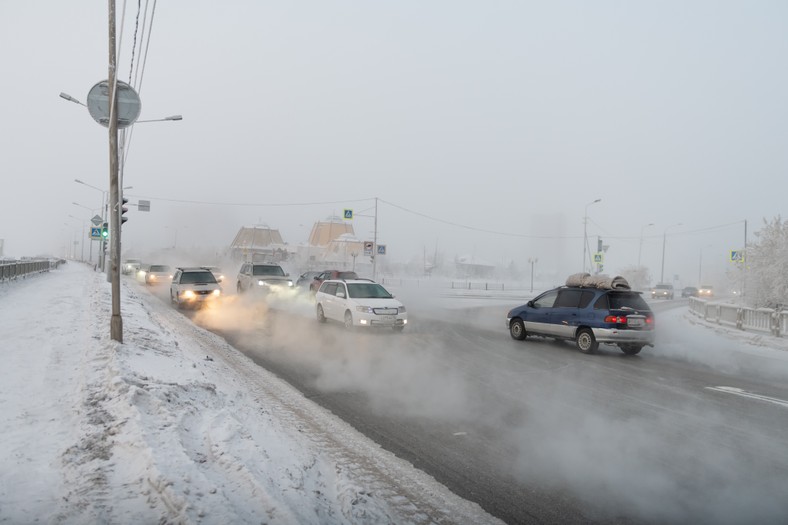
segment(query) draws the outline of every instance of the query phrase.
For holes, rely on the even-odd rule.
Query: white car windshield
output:
[[[347,283],[348,293],[351,298],[392,298],[391,294],[379,284],[375,283]]]

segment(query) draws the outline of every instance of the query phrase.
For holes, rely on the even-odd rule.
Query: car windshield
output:
[[[170,271],[170,267],[165,265],[151,265],[149,271],[152,272],[158,272],[162,273]]]
[[[212,284],[217,282],[213,274],[209,271],[201,271],[199,272],[184,272],[181,277],[181,284]]]
[[[376,283],[347,283],[348,293],[351,298],[392,298],[391,294],[382,286]]]
[[[643,299],[640,294],[629,292],[616,292],[608,294],[609,300],[609,305],[611,310],[627,309],[644,310],[651,310]]]
[[[283,270],[280,266],[272,265],[255,265],[253,268],[253,275],[258,276],[284,276],[285,274]]]

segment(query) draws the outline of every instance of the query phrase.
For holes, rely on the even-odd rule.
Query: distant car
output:
[[[209,270],[205,268],[177,268],[173,276],[170,288],[170,297],[171,301],[177,304],[178,308],[182,308],[185,306],[198,306],[204,304],[205,302],[218,299],[221,295],[221,288],[214,274]]]
[[[327,280],[322,283],[315,296],[317,320],[321,322],[332,320],[341,322],[349,329],[356,327],[376,327],[391,328],[395,330],[403,330],[408,320],[405,306],[391,295],[383,286],[370,280]]]
[[[651,295],[653,299],[657,299],[661,298],[668,299],[674,299],[674,290],[672,284],[658,284],[651,290]]]
[[[297,279],[295,283],[295,287],[301,289],[305,290],[309,290],[313,279],[322,273],[317,271],[309,271],[301,274]]]
[[[266,294],[294,288],[293,281],[280,265],[273,263],[244,263],[239,271],[237,278],[237,284],[236,288],[238,293],[251,292]]]
[[[122,273],[127,275],[131,275],[136,273],[140,269],[141,265],[141,260],[137,259],[126,259],[122,264]]]
[[[358,275],[354,271],[334,270],[326,270],[315,276],[310,284],[310,291],[314,294],[317,292],[321,285],[326,280],[331,280],[354,279],[358,279]]]
[[[148,285],[169,284],[173,276],[172,267],[165,265],[151,264],[141,265],[140,269],[137,273],[137,279]]]
[[[701,285],[698,292],[698,297],[709,298],[713,297],[714,293],[713,286],[709,285]]]
[[[654,314],[638,292],[629,290],[617,290],[563,286],[545,292],[528,302],[509,311],[505,320],[512,339],[523,340],[533,335],[574,341],[578,349],[584,353],[594,353],[601,342],[616,345],[627,355],[636,355],[645,346],[653,346],[655,338]]]
[[[686,287],[682,289],[681,296],[683,298],[693,297],[697,297],[699,293],[699,292],[698,288],[692,287]]]
[[[223,281],[225,277],[223,272],[220,267],[212,266],[204,266],[206,267],[201,267],[208,270],[212,272],[219,283],[223,282]]]

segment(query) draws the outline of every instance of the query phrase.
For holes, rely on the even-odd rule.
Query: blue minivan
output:
[[[532,335],[574,341],[581,352],[593,354],[601,343],[616,345],[627,355],[636,355],[645,346],[654,346],[655,335],[654,324],[654,314],[639,292],[628,290],[604,289],[569,286],[563,286],[545,292],[523,305],[514,308],[507,313],[507,327],[513,339],[523,340]]]

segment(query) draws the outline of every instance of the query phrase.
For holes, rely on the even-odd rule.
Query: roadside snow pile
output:
[[[0,331],[11,336],[3,342],[4,360],[3,384],[20,392],[0,399],[3,426],[0,430],[0,522],[39,521],[143,523],[167,522],[232,523],[499,523],[476,505],[461,499],[427,475],[384,450],[225,343],[223,339],[196,326],[172,308],[153,297],[144,297],[123,281],[124,345],[109,340],[110,289],[104,278],[73,262],[63,269],[27,282],[0,298]]]

